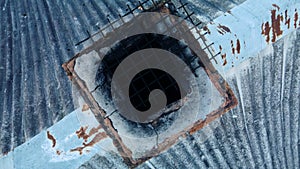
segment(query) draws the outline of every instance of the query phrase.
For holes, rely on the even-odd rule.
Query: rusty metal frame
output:
[[[210,45],[205,44],[203,49],[198,42],[198,40],[194,38],[196,43],[198,44],[198,49],[200,50],[196,52],[202,54],[199,58],[203,65],[204,69],[208,76],[211,81],[217,89],[220,94],[225,100],[222,104],[218,109],[214,111],[209,113],[204,120],[199,120],[175,135],[163,141],[162,143],[158,144],[157,148],[155,148],[145,153],[150,155],[136,159],[133,158],[131,150],[124,144],[116,129],[113,127],[113,123],[109,117],[107,117],[107,114],[97,102],[87,87],[85,81],[80,78],[74,69],[76,63],[76,59],[87,53],[93,50],[93,48],[98,47],[93,45],[85,49],[77,54],[70,60],[62,65],[72,83],[76,86],[84,100],[89,106],[95,117],[101,125],[105,131],[108,136],[112,139],[114,145],[117,149],[119,153],[123,158],[124,162],[130,167],[132,168],[137,166],[149,159],[160,154],[162,151],[166,150],[176,143],[179,137],[186,137],[194,133],[210,123],[237,105],[237,100],[233,92],[230,88],[228,84],[213,66],[210,60],[214,59],[213,52],[209,51],[210,57],[208,55],[204,50],[209,49]],[[200,31],[197,31],[199,34],[202,41],[205,42],[205,34],[200,35]],[[156,8],[163,6],[165,2],[161,4],[154,3]],[[103,32],[107,27],[96,33],[105,36]],[[195,26],[191,28],[184,30],[198,29],[197,25],[200,25],[195,23]],[[186,36],[194,36],[191,32],[187,32]],[[181,8],[185,8],[186,4],[182,4]],[[110,23],[111,28],[115,22]],[[128,12],[134,15],[132,10]],[[190,16],[188,13],[187,15],[189,18]],[[95,35],[93,35],[89,38],[91,38]]]

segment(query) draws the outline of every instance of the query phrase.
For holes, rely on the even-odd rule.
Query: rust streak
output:
[[[97,125],[99,126],[95,128],[94,126],[89,132],[88,136],[90,137],[95,134],[102,128],[101,125]]]
[[[239,39],[237,39],[236,48],[238,54],[240,54],[240,48],[241,48]]]
[[[283,24],[287,26],[287,28],[288,30],[291,26],[291,19],[292,19],[288,14],[288,10],[285,10],[283,15],[283,13],[280,13],[279,15],[279,11],[280,7],[275,4],[273,4],[273,7],[277,8],[272,10],[271,11],[271,23],[268,21],[262,24],[261,27],[262,32],[260,33],[265,36],[266,36],[266,42],[269,43],[270,41],[270,36],[272,36],[271,41],[271,42],[275,42],[279,36],[280,36],[283,34],[283,30],[281,28],[281,24]],[[298,14],[297,9],[295,9],[294,22],[294,26],[296,29],[297,25],[298,19]],[[272,33],[270,32],[272,29]]]
[[[272,4],[273,7],[277,8],[278,12],[280,9],[280,7],[276,4]]]
[[[47,138],[52,141],[52,147],[55,147],[56,143],[56,140],[53,135],[52,136],[48,130],[47,132]]]
[[[70,152],[73,152],[78,151],[81,156],[82,154],[82,152],[85,147],[77,147],[75,148],[70,150]]]
[[[223,32],[224,33],[231,33],[231,31],[227,26],[221,25],[219,24],[218,26],[219,30]]]
[[[270,32],[271,28],[269,22],[266,22],[264,28],[264,34],[266,37],[266,42],[269,43],[270,39]]]
[[[211,34],[211,33],[207,26],[204,26],[203,29],[205,31],[209,34]]]
[[[234,45],[232,39],[231,42],[232,54],[235,54],[235,50]]]
[[[226,57],[226,53],[221,55],[222,59],[225,59]]]
[[[107,137],[106,133],[105,132],[101,132],[97,134],[96,135],[89,143],[83,143],[83,146],[77,147],[73,149],[70,150],[70,152],[73,152],[78,151],[81,156],[83,151],[86,147],[91,147],[97,143],[98,142]]]
[[[81,128],[77,131],[76,132],[77,135],[79,139],[82,138],[86,141],[87,141],[87,140],[89,136],[90,135],[86,134],[86,130],[88,129],[88,126],[84,126],[86,127],[79,127]]]
[[[265,35],[265,29],[264,28],[265,24],[263,22],[261,26],[261,32],[262,30],[261,34],[264,35]]]
[[[218,30],[218,34],[219,32],[221,35],[225,35],[224,34],[222,31]]]
[[[223,65],[224,66],[227,64],[227,60],[225,58]]]
[[[285,10],[285,26],[286,24],[289,30],[290,27],[290,18],[288,16],[288,12],[289,11]]]
[[[97,134],[96,135],[90,142],[86,144],[87,143],[83,143],[83,145],[87,147],[88,146],[92,146],[103,139],[107,137],[107,136],[105,132],[101,132]]]
[[[276,16],[276,10],[271,10],[272,27],[272,42],[275,42],[277,37],[281,35],[282,35],[283,32],[282,31],[280,27],[280,23],[281,17],[279,14]]]
[[[86,132],[88,128],[86,125],[86,127],[82,127],[77,131],[76,132],[76,133],[78,137],[79,138],[83,138],[86,143],[88,139],[88,138],[95,134],[102,128],[100,124],[96,127],[94,127],[89,131],[88,135],[87,132]]]
[[[56,149],[56,154],[59,155],[61,154],[61,151],[57,150]]]
[[[297,9],[295,9],[294,20],[294,28],[297,28],[298,14]]]

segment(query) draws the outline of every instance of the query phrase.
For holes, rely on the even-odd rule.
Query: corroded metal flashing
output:
[[[209,51],[211,58],[204,50],[210,47],[206,44],[205,35],[201,34],[197,27],[198,24],[194,24],[193,28],[189,28],[186,24],[180,31],[184,31],[186,36],[189,36],[193,38],[198,47],[196,52],[201,54],[199,58],[203,67],[209,78],[220,94],[224,99],[224,101],[217,110],[210,112],[204,120],[199,120],[185,129],[169,138],[164,140],[164,142],[159,144],[147,152],[145,156],[137,159],[132,157],[132,152],[123,142],[121,137],[118,132],[114,127],[114,125],[110,118],[107,116],[108,114],[95,99],[94,97],[88,88],[86,83],[78,74],[75,70],[76,61],[79,57],[83,57],[86,54],[100,47],[102,43],[106,43],[109,39],[94,41],[93,44],[77,54],[70,60],[62,65],[69,78],[79,91],[84,100],[91,110],[105,132],[113,141],[114,146],[117,148],[119,155],[123,157],[124,162],[130,167],[134,167],[153,157],[158,155],[165,150],[166,150],[176,143],[180,137],[185,137],[201,129],[237,105],[237,100],[234,95],[228,84],[213,66],[211,62],[213,58],[213,52]],[[154,3],[154,7],[147,10],[151,11],[170,12],[170,10],[165,7],[166,2],[159,4]],[[199,35],[199,39],[195,39],[191,29],[196,29]],[[125,23],[122,19],[108,25],[114,29],[119,29],[114,27],[113,28],[114,23],[121,21],[124,24],[129,24],[131,22]],[[97,33],[102,35],[104,39],[108,37],[102,32],[109,27],[106,27]],[[201,39],[206,46],[201,47],[198,40]],[[135,17],[139,17],[134,14],[132,9],[127,15],[131,14]],[[189,13],[186,18],[190,19]],[[179,8],[184,8],[184,3],[183,5]],[[143,8],[142,4],[139,8]],[[96,35],[96,34],[91,36],[91,38]],[[107,43],[113,43],[112,41]]]

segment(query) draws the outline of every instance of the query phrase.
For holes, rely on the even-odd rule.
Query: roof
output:
[[[51,1],[42,1],[36,2],[32,1],[20,2],[16,2],[2,1],[1,6],[0,17],[2,21],[1,24],[1,31],[0,76],[3,77],[0,81],[0,110],[1,114],[0,119],[1,132],[0,136],[1,140],[0,149],[1,153],[7,153],[15,147],[25,142],[37,134],[42,130],[48,128],[74,110],[74,106],[72,98],[71,86],[61,66],[65,62],[81,49],[82,45],[74,46],[79,42],[89,36],[87,32],[93,33],[97,31],[97,27],[107,23],[106,15],[110,13],[110,17],[117,17],[118,10],[123,9],[123,13],[127,7],[125,1],[117,1],[116,5],[110,1],[91,1],[87,2],[75,1],[61,1],[57,2]],[[130,6],[134,3],[128,3]]]
[[[60,65],[65,62],[84,47],[83,44],[75,45],[97,31],[99,28],[107,23],[107,13],[111,21],[118,18],[118,13],[126,13],[126,2],[117,0],[115,4],[108,0],[93,1],[40,1],[36,2],[30,1],[22,2],[6,1],[0,2],[0,17],[1,21],[0,42],[0,77],[5,77],[0,79],[0,113],[1,139],[0,150],[5,153],[10,151],[60,120],[77,107],[72,101],[72,87]],[[139,168],[258,168],[299,168],[299,106],[299,64],[299,42],[300,34],[299,30],[286,32],[284,37],[271,45],[265,44],[255,50],[258,54],[250,55],[254,58],[245,58],[233,68],[226,68],[224,75],[237,97],[239,102],[238,106],[204,129],[181,141],[166,152],[142,164]],[[207,23],[213,20],[243,2],[230,0],[221,2],[212,0],[186,0],[189,10],[195,12],[196,18]],[[121,168],[126,167],[119,156],[112,154],[104,156],[97,154],[78,168]],[[129,1],[128,4],[133,8],[137,5],[138,1]],[[179,1],[173,1],[175,5],[179,5]],[[289,7],[284,6],[282,10]]]
[[[119,14],[125,14],[128,7],[133,8],[138,6],[138,1],[133,0],[127,2],[120,0],[113,2],[109,0],[75,1],[43,1],[35,2],[30,0],[25,2],[15,2],[5,1],[1,2],[0,19],[2,20],[1,25],[0,44],[1,48],[0,59],[0,76],[3,77],[0,81],[0,110],[1,114],[0,119],[1,132],[0,137],[1,141],[0,150],[3,153],[7,153],[15,147],[25,142],[37,134],[42,130],[48,128],[61,119],[67,114],[73,111],[75,108],[72,98],[72,88],[61,66],[83,48],[81,41],[89,37],[89,35],[97,32],[99,28],[108,23],[107,17],[111,20],[119,19]],[[244,1],[231,1],[220,3],[216,6],[211,6],[212,2],[206,1],[203,4],[198,1],[187,1],[191,10],[196,9],[200,16],[205,16],[205,18],[213,19],[220,14],[221,10],[228,10],[237,4]],[[202,14],[205,9],[214,15]],[[151,6],[151,1],[146,2]],[[174,2],[179,5],[178,1]]]
[[[243,62],[238,68],[234,68],[229,71],[226,77],[227,81],[233,89],[239,101],[239,105],[221,117],[216,121],[202,130],[186,138],[183,138],[179,143],[160,155],[151,159],[137,168],[228,168],[299,168],[298,144],[299,136],[298,132],[299,124],[299,89],[300,77],[299,67],[300,61],[299,56],[299,50],[300,29],[292,33],[262,51],[255,57]],[[96,154],[95,156],[81,166],[80,169],[88,169],[105,168],[109,167],[116,168],[122,166],[122,159],[113,155],[114,154],[104,156]]]

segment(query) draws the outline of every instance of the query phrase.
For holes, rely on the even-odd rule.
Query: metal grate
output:
[[[179,137],[185,137],[201,129],[208,124],[225,113],[237,104],[236,98],[226,82],[215,69],[211,63],[219,53],[215,55],[211,47],[212,44],[207,44],[205,38],[206,33],[198,27],[204,24],[193,17],[193,13],[189,13],[186,7],[189,4],[184,4],[180,1],[179,7],[177,7],[169,1],[161,3],[157,3],[153,1],[145,0],[160,10],[167,4],[174,7],[175,11],[179,11],[177,14],[186,19],[190,20],[192,25],[183,24],[183,29],[176,25],[174,25],[182,34],[186,33],[185,35],[200,43],[194,43],[200,46],[196,49],[202,55],[194,56],[193,51],[188,55],[181,53],[183,49],[189,48],[180,41],[173,42],[170,40],[168,45],[164,44],[160,44],[161,40],[157,37],[153,37],[149,39],[145,38],[130,37],[123,40],[112,47],[109,53],[102,59],[100,69],[102,69],[102,75],[98,73],[95,78],[104,78],[98,86],[91,92],[87,87],[85,81],[80,78],[74,69],[77,57],[83,57],[87,54],[94,51],[98,53],[99,56],[104,56],[99,52],[100,47],[97,45],[108,39],[107,34],[115,30],[118,32],[117,28],[121,25],[125,24],[131,20],[126,21],[121,15],[120,20],[114,21],[110,21],[108,17],[109,24],[97,33],[88,37],[91,41],[96,42],[89,46],[79,53],[71,60],[63,65],[63,66],[69,77],[80,91],[85,101],[89,106],[97,119],[105,131],[113,141],[118,151],[123,158],[126,164],[132,167],[136,166],[148,159],[160,153],[176,143]],[[92,92],[103,87],[102,91],[109,91],[110,84],[106,82],[111,79],[115,69],[122,60],[133,52],[143,49],[147,45],[153,49],[157,44],[162,49],[179,53],[174,53],[190,66],[196,77],[195,70],[202,67],[209,79],[214,85],[225,102],[220,105],[217,109],[207,115],[205,119],[199,119],[192,124],[187,124],[188,127],[178,129],[178,133],[160,143],[156,142],[156,146],[137,157],[133,156],[132,153],[136,149],[122,141],[122,135],[119,134],[113,123],[117,121],[125,124],[122,119],[115,119],[109,116],[114,112],[110,113],[106,112],[97,101],[92,94]],[[144,4],[135,8],[130,8],[128,5],[128,11],[125,15],[132,18],[137,17],[138,10],[149,10]],[[155,74],[153,70],[148,72],[156,80],[160,77],[168,79],[169,78],[159,73]],[[132,97],[140,94],[139,90],[134,85]],[[137,79],[142,81],[146,79],[146,73],[140,76],[137,76]],[[135,43],[139,38],[148,40],[144,43]],[[166,86],[174,86],[173,82],[168,82]],[[164,17],[160,17],[160,23],[164,21]],[[157,130],[153,129],[151,131],[157,134]],[[163,86],[160,82],[157,86]],[[143,101],[143,97],[138,99]],[[120,53],[120,49],[124,50]],[[107,62],[104,58],[108,58]],[[181,10],[183,13],[179,14]],[[85,42],[83,41],[78,44]]]
[[[156,8],[163,5],[168,4],[169,6],[173,6],[174,11],[170,11],[178,14],[178,10],[183,10],[182,16],[185,20],[189,20],[193,25],[188,31],[195,29],[195,31],[200,37],[196,40],[201,40],[204,45],[203,49],[209,51],[207,52],[211,55],[210,59],[214,59],[216,63],[215,57],[219,54],[214,55],[210,48],[213,43],[207,45],[204,36],[208,33],[201,34],[198,27],[203,23],[200,21],[198,21],[193,17],[194,13],[192,12],[190,13],[186,7],[189,3],[183,3],[180,0],[180,6],[176,7],[171,1],[166,1],[163,3],[158,3],[152,0],[147,0],[143,2],[139,2],[139,6],[132,8],[128,5],[128,12],[123,15],[119,15],[121,19],[120,20],[124,25],[125,21],[121,18],[130,15],[135,18],[136,13],[141,12],[141,8],[144,11],[149,11],[149,6]],[[133,44],[134,51],[138,51],[147,47],[150,48],[162,48],[167,45],[171,50],[176,45],[172,44],[156,46],[159,45],[155,42],[158,39],[154,37],[148,37],[145,35],[139,39],[143,39],[143,41],[137,44],[133,43],[134,38],[130,39],[127,43],[120,43],[120,46],[111,49],[111,57],[113,61],[106,64],[104,60],[105,73],[101,75],[106,76],[106,81],[110,82],[114,71],[118,64],[122,62],[125,57],[116,57],[120,51],[124,51],[126,56],[128,56],[132,53],[127,45],[129,44]],[[144,107],[142,110],[146,109],[145,107],[149,106],[148,100],[145,97],[141,98],[140,93],[150,90],[151,86],[147,85],[144,89],[133,89],[132,95],[133,99],[133,102],[138,102],[135,97],[138,96],[138,100],[141,101],[141,105],[136,105],[136,107]],[[90,39],[94,36],[99,34],[105,38],[105,32],[108,32],[108,28],[113,30],[117,28],[115,25],[118,25],[119,20],[111,22],[109,18],[107,18],[109,25],[103,28],[97,33],[88,38]],[[193,72],[197,69],[201,67],[201,63],[194,67],[190,64],[199,58],[196,56],[187,56],[184,60],[190,67]],[[105,84],[101,83],[96,87],[96,91],[101,86],[105,88],[102,92],[110,91],[109,87],[109,83]],[[172,87],[176,90],[176,83],[172,83],[167,86]],[[187,48],[188,46],[184,45],[180,47],[181,50]],[[157,83],[160,89],[165,87],[159,83]],[[165,22],[163,17],[159,22]],[[141,78],[142,81],[147,81],[145,78]],[[154,77],[156,74],[150,71]],[[108,93],[109,99],[112,96]],[[181,98],[175,95],[174,98]],[[173,103],[176,99],[171,99]],[[164,78],[159,75],[158,79],[159,78]],[[185,55],[181,54],[177,53],[177,55]],[[145,45],[139,45],[143,43]],[[173,82],[173,79],[169,80]],[[170,79],[169,75],[167,78]],[[197,74],[194,75],[197,77]]]
[[[115,70],[118,66],[126,57],[135,52],[143,49],[150,48],[156,48],[165,49],[181,57],[182,60],[189,64],[191,69],[196,69],[199,67],[190,65],[191,61],[197,62],[196,58],[192,55],[188,55],[181,50],[186,48],[186,46],[181,44],[176,40],[160,35],[148,34],[143,35],[135,36],[123,41],[116,45],[116,47],[112,47],[108,55],[105,56],[102,62],[102,65],[97,76],[99,81],[101,81],[97,88],[103,93],[111,91],[110,86],[111,80]],[[154,69],[152,70],[146,70],[140,73],[134,78],[130,87],[130,98],[133,104],[138,110],[143,111],[147,110],[150,106],[148,99],[149,93],[154,89],[160,89],[164,91],[168,97],[168,105],[175,102],[181,98],[179,87],[175,80],[171,76],[165,72],[159,71]],[[131,61],[134,63],[131,65],[139,64],[139,62],[143,62],[143,56],[140,61]],[[161,65],[164,65],[168,60],[161,59]],[[126,76],[126,70],[124,70],[124,76]],[[111,96],[108,92],[108,95],[111,100]],[[104,79],[101,77],[107,77]],[[176,68],[176,65],[173,66]],[[188,91],[184,92],[187,93]]]
[[[99,28],[98,32],[92,35],[87,31],[88,37],[79,42],[74,45],[77,46],[83,43],[88,40],[92,40],[94,43],[93,37],[100,36],[100,39],[101,38],[105,37],[108,32],[110,32],[126,22],[123,18],[127,16],[135,17],[138,13],[145,11],[150,11],[153,9],[157,9],[162,6],[168,3],[169,9],[172,9],[171,13],[174,14],[178,15],[187,20],[194,26],[190,27],[188,31],[195,30],[199,37],[197,39],[200,43],[204,45],[203,48],[209,56],[209,60],[214,60],[215,63],[218,64],[216,58],[216,57],[220,56],[221,52],[215,53],[213,49],[212,48],[212,44],[213,46],[214,42],[210,43],[207,43],[205,36],[208,32],[203,30],[201,32],[201,30],[205,23],[200,21],[195,17],[194,16],[194,12],[190,12],[187,7],[190,4],[182,2],[182,0],[179,0],[179,6],[176,6],[173,2],[172,4],[172,0],[163,0],[159,1],[149,0],[145,0],[144,2],[138,1],[139,2],[137,6],[133,8],[131,8],[128,4],[126,9],[128,12],[124,14],[123,15],[119,14],[120,19],[113,21],[110,20],[109,15],[107,17],[109,24],[103,28]],[[204,31],[204,33],[200,33],[203,32]]]

